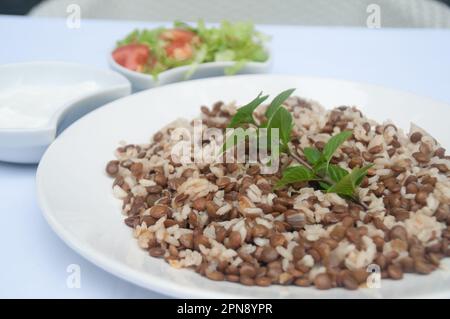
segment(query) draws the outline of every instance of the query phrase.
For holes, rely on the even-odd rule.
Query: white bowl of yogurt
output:
[[[26,63],[11,64],[0,66],[0,161],[20,163],[37,163],[49,145],[56,137],[61,132],[72,123],[89,112],[111,101],[130,94],[131,88],[129,81],[118,73],[85,65],[62,62],[32,62]],[[91,129],[95,132],[95,128]]]

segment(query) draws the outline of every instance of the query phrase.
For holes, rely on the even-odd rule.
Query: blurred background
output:
[[[381,13],[381,27],[445,28],[450,28],[450,0],[313,0],[166,0],[0,0],[0,14],[44,16],[49,17],[65,17],[68,4],[79,4],[83,18],[165,21],[177,20],[192,21],[202,18],[208,22],[217,22],[223,19],[232,20],[251,20],[256,23],[263,24],[282,24],[344,26],[366,26],[368,6],[372,4],[378,5]]]

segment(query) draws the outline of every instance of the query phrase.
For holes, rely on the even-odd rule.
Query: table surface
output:
[[[272,73],[323,76],[372,83],[409,91],[450,103],[450,30],[396,29],[331,28],[265,25],[258,28],[272,36],[271,46],[273,50],[274,62]],[[165,296],[141,288],[113,276],[87,261],[73,251],[55,235],[43,218],[36,200],[35,177],[36,165],[15,165],[0,162],[0,212],[4,217],[1,222],[0,243],[0,298],[160,298]],[[52,19],[0,16],[0,64],[41,60],[57,60],[83,63],[107,68],[106,56],[116,40],[136,27],[156,27],[159,23],[95,20],[82,20],[80,29],[67,29],[65,19]],[[81,272],[81,288],[68,288],[67,281],[69,274],[68,267],[73,264],[79,265]]]

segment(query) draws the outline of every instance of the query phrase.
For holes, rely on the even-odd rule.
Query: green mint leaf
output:
[[[357,186],[359,185],[366,174],[367,174],[367,170],[372,166],[368,165],[361,168],[354,168],[351,173],[348,174],[341,179],[335,184],[328,189],[327,192],[332,192],[336,193],[340,195],[353,197]]]
[[[274,113],[269,120],[267,124],[268,133],[269,141],[271,137],[271,129],[279,129],[279,136],[281,143],[284,147],[285,150],[291,138],[291,133],[293,122],[292,116],[289,111],[282,107],[280,107]]]
[[[236,131],[233,131],[226,139],[223,145],[222,146],[222,154],[228,150],[236,145],[237,141],[237,135]]]
[[[322,189],[327,190],[330,188],[330,185],[324,182],[320,181],[318,182],[320,186]]]
[[[315,167],[315,171],[318,175],[323,177],[326,176],[330,177],[331,180],[335,182],[339,182],[342,178],[349,174],[348,171],[341,167],[337,165],[324,163],[320,163],[319,165]]]
[[[329,163],[333,155],[340,146],[352,135],[352,131],[343,131],[339,133],[330,138],[330,139],[326,144],[323,149],[321,162],[325,163]]]
[[[268,97],[268,95],[262,96],[262,91],[256,98],[246,105],[238,109],[237,113],[234,115],[229,124],[228,127],[233,128],[239,126],[239,125],[248,123],[255,124],[253,117],[253,113],[255,109],[265,101]]]
[[[370,164],[358,169],[357,169],[355,181],[355,185],[358,186],[361,184],[364,178],[367,174],[367,172],[373,165],[374,164]]]
[[[240,71],[249,61],[245,59],[238,61],[232,65],[224,69],[224,74],[230,76],[230,75],[234,75]]]
[[[279,134],[272,134],[272,132],[269,128],[265,127],[258,127],[256,133],[257,133],[258,143],[258,149],[263,149],[272,150],[272,146],[274,146],[278,148],[278,150],[280,145],[279,130],[277,133]]]
[[[283,175],[281,179],[277,182],[276,187],[278,188],[286,185],[287,184],[298,182],[309,181],[315,179],[315,176],[311,169],[301,165],[296,165],[298,166],[293,166],[289,167],[283,171]]]
[[[353,178],[352,172],[341,179],[340,181],[333,185],[329,188],[327,190],[328,193],[336,193],[340,195],[349,196],[353,196],[355,189],[354,176]]]
[[[291,88],[293,89],[289,89],[282,92],[274,98],[269,106],[266,111],[265,114],[268,120],[277,110],[295,90],[295,88]]]
[[[222,146],[222,154],[231,148],[240,143],[245,143],[247,137],[250,141],[252,139],[256,139],[258,135],[258,131],[252,128],[249,128],[245,130],[242,128],[235,128],[237,129],[233,129],[232,133],[227,137],[223,145]]]
[[[341,167],[337,165],[330,165],[332,164],[328,165],[327,174],[334,182],[338,182],[347,175],[349,174],[348,171]]]
[[[317,164],[321,156],[321,152],[318,150],[314,148],[310,147],[306,147],[303,151],[304,154],[308,162],[312,165],[313,165]]]

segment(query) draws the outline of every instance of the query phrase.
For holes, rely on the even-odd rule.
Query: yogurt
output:
[[[0,129],[4,128],[9,129],[13,128],[21,129],[25,129],[42,127],[48,124],[53,116],[59,108],[69,101],[98,89],[99,85],[93,81],[84,81],[77,84],[56,86],[34,85],[13,87],[0,90]]]

